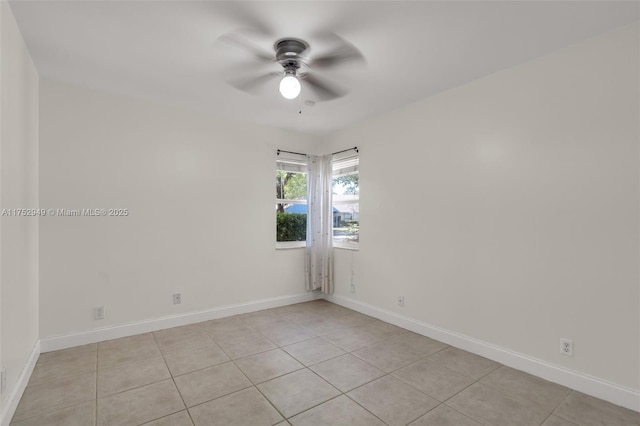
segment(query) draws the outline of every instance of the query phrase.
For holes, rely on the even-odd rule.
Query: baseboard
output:
[[[37,361],[40,354],[40,342],[37,341],[29,356],[28,360],[6,402],[2,408],[0,415],[0,426],[9,426],[10,423],[28,383]]]
[[[428,337],[487,358],[505,365],[615,404],[636,411],[640,411],[640,392],[579,372],[549,363],[545,361],[454,332],[435,326],[346,297],[337,295],[324,295],[324,299],[348,308],[371,316]]]
[[[43,353],[97,342],[139,334],[216,319],[233,315],[241,314],[313,300],[319,297],[317,292],[307,292],[302,294],[270,298],[239,304],[224,306],[206,310],[145,320],[127,324],[95,329],[82,332],[40,339],[40,348]]]

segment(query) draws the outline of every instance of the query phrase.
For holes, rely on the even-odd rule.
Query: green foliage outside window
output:
[[[277,213],[277,225],[276,229],[277,237],[276,241],[306,241],[307,214],[297,214]]]
[[[306,199],[307,189],[307,178],[306,174],[302,173],[289,172],[278,170],[276,173],[276,199],[301,200]],[[284,213],[285,204],[279,203],[276,210],[280,213]]]
[[[307,195],[307,175],[303,173],[288,173],[289,177],[285,179],[286,183],[284,187],[284,199],[306,199]]]

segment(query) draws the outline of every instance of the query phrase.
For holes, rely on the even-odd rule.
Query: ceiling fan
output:
[[[301,39],[290,37],[278,39],[273,46],[273,52],[268,51],[253,43],[238,33],[229,33],[220,37],[220,41],[240,47],[252,54],[253,58],[258,60],[258,63],[277,63],[282,67],[281,71],[243,78],[229,80],[229,84],[238,89],[250,93],[255,93],[266,85],[275,83],[280,78],[279,91],[285,99],[294,99],[298,97],[303,85],[311,91],[317,101],[327,101],[342,97],[348,93],[347,89],[333,82],[329,78],[319,75],[323,71],[348,63],[361,65],[365,63],[364,56],[357,48],[334,33],[324,33],[321,37],[332,45],[330,50],[315,57],[311,54],[309,43]]]

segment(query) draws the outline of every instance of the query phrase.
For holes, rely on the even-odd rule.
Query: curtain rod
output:
[[[357,153],[360,151],[356,145],[355,147],[339,151],[331,153],[334,155],[346,152],[353,150]]]
[[[288,153],[298,155],[306,156],[308,154],[296,152],[283,150],[278,149],[277,151],[277,155],[280,155],[280,153]]]
[[[357,153],[360,151],[356,145],[355,147],[335,152],[334,152],[330,155],[334,155],[346,152],[353,150]],[[277,156],[281,153],[287,153],[306,156],[307,154],[297,152],[282,150],[278,149],[277,152]]]

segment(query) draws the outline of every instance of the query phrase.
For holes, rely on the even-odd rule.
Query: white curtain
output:
[[[325,293],[333,293],[333,241],[332,176],[332,154],[323,156],[308,156],[308,206],[306,252],[306,283],[308,291],[319,289]]]

